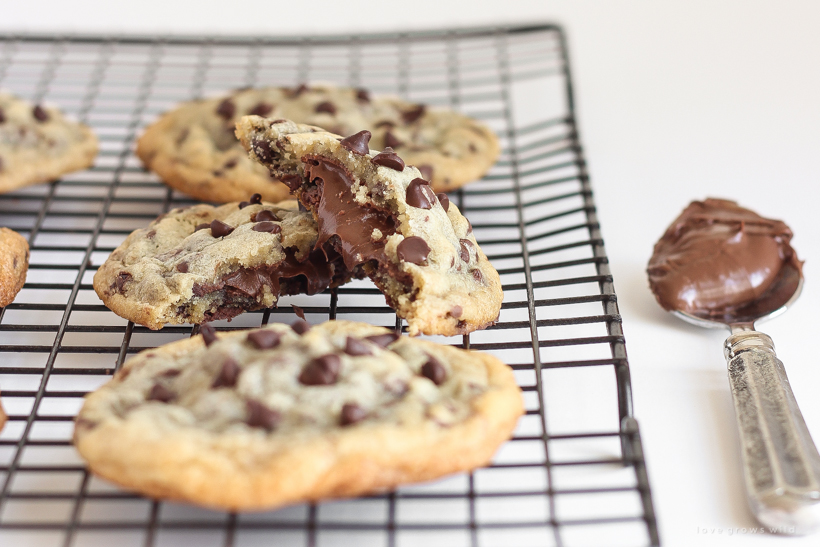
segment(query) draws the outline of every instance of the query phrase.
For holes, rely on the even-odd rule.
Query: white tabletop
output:
[[[143,0],[137,3],[51,0],[5,3],[0,18],[0,31],[27,31],[271,33],[335,32],[409,29],[552,20],[563,24],[568,31],[581,131],[624,322],[633,380],[636,415],[640,423],[662,540],[667,546],[714,545],[818,545],[820,535],[793,540],[753,532],[755,525],[745,505],[732,406],[721,349],[725,333],[689,327],[662,312],[648,290],[644,269],[655,240],[689,201],[710,196],[730,198],[766,216],[784,219],[795,232],[794,246],[805,263],[806,285],[800,300],[790,312],[761,329],[773,336],[810,430],[820,440],[820,371],[804,340],[811,336],[813,310],[820,309],[819,273],[820,243],[817,207],[820,202],[820,46],[820,4],[808,2],[689,1],[685,2],[511,2],[418,0],[402,5],[355,0],[290,3],[250,0],[182,2]]]

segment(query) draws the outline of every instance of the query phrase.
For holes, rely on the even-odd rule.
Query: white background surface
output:
[[[51,0],[5,3],[0,10],[0,30],[57,31],[287,34],[431,28],[550,20],[562,23],[568,31],[581,131],[622,313],[633,378],[636,415],[640,421],[662,538],[666,546],[713,545],[806,546],[820,544],[820,536],[794,539],[737,532],[755,525],[745,507],[733,413],[721,349],[725,333],[686,326],[659,310],[647,288],[644,269],[655,240],[689,200],[710,196],[732,198],[764,215],[786,220],[796,234],[794,245],[805,262],[806,285],[802,298],[790,312],[763,328],[775,341],[814,439],[820,439],[820,362],[812,349],[820,304],[820,34],[820,2],[691,1],[687,2],[510,2],[417,0],[407,3],[317,0],[292,3],[248,0],[187,2],[152,0],[125,2]]]

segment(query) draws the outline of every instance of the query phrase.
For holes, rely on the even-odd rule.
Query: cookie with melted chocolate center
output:
[[[66,119],[58,109],[48,106],[36,105],[8,93],[0,93],[0,194],[25,186],[57,179],[63,174],[87,168],[93,163],[98,149],[98,141],[90,128],[85,125]]]
[[[186,501],[208,507],[232,510],[263,510],[300,502],[361,495],[487,465],[498,447],[509,438],[524,407],[512,370],[493,356],[406,337],[388,337],[390,330],[361,323],[330,321],[299,332],[284,324],[273,324],[261,329],[215,334],[206,346],[201,335],[142,352],[128,360],[109,383],[87,397],[75,423],[74,445],[94,473],[125,488],[155,498]],[[430,363],[435,363],[436,373],[431,379]],[[262,340],[275,340],[275,344],[257,344]]]
[[[343,138],[315,127],[248,115],[237,124],[237,135],[252,157],[289,185],[291,190],[316,219],[318,228],[317,246],[330,246],[339,253],[348,269],[361,266],[385,295],[387,302],[408,324],[410,334],[463,334],[492,325],[499,315],[503,295],[499,276],[476,242],[470,225],[454,204],[441,201],[416,167],[373,161],[386,153],[368,150],[369,131],[364,130]]]
[[[230,318],[243,312],[275,306],[280,295],[305,293],[314,294],[347,281],[354,275],[354,269],[346,269],[340,256],[314,249],[318,236],[314,220],[309,213],[298,211],[296,201],[282,202],[277,206],[260,202],[257,195],[251,202],[232,203],[217,207],[204,204],[172,211],[158,218],[146,228],[135,231],[114,251],[94,276],[94,289],[106,305],[120,316],[153,329],[159,329],[168,324],[195,323]]]
[[[204,201],[221,202],[238,201],[255,192],[260,193],[266,201],[275,202],[288,196],[285,185],[274,183],[268,171],[247,158],[233,133],[236,121],[248,114],[274,118],[284,118],[322,127],[330,131],[347,135],[366,128],[373,134],[371,146],[380,149],[391,147],[409,164],[419,166],[438,192],[449,191],[482,177],[496,161],[500,151],[497,136],[482,123],[450,110],[430,108],[391,96],[378,96],[361,89],[314,85],[295,88],[267,88],[238,90],[229,95],[183,103],[152,124],[139,139],[136,152],[145,166],[155,172],[170,186]]]

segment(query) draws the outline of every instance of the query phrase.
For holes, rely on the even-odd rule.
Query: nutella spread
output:
[[[384,249],[387,236],[396,233],[396,223],[390,214],[373,207],[360,205],[355,201],[352,189],[354,179],[339,162],[320,156],[308,156],[304,158],[306,178],[317,186],[320,194],[318,204],[315,210],[318,218],[319,238],[315,248],[327,248],[324,244],[335,235],[340,241],[338,247],[347,268],[351,270],[357,265],[372,260],[387,261]]]
[[[720,319],[735,316],[734,310],[747,308],[781,282],[784,275],[801,276],[801,264],[790,244],[793,232],[781,221],[764,218],[732,201],[717,199],[707,199],[702,202],[692,202],[670,226],[656,244],[647,269],[651,289],[659,303],[664,309],[684,312],[704,318]]]

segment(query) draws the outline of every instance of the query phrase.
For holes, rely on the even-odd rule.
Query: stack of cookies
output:
[[[126,362],[109,383],[88,397],[76,421],[75,445],[95,473],[142,494],[234,510],[271,508],[302,501],[358,495],[485,465],[511,433],[524,407],[511,369],[494,357],[404,336],[369,324],[337,321],[311,326],[306,321],[219,334],[207,323],[276,305],[282,295],[318,293],[364,277],[371,279],[412,335],[463,335],[495,324],[503,297],[499,275],[477,243],[470,224],[445,193],[482,176],[498,157],[498,141],[489,129],[465,116],[355,89],[300,87],[239,90],[230,96],[184,104],[160,118],[140,139],[136,154],[169,185],[202,200],[221,203],[174,209],[129,236],[97,271],[92,285],[103,302],[118,315],[150,328],[189,323],[202,325],[198,336],[141,353]]]

